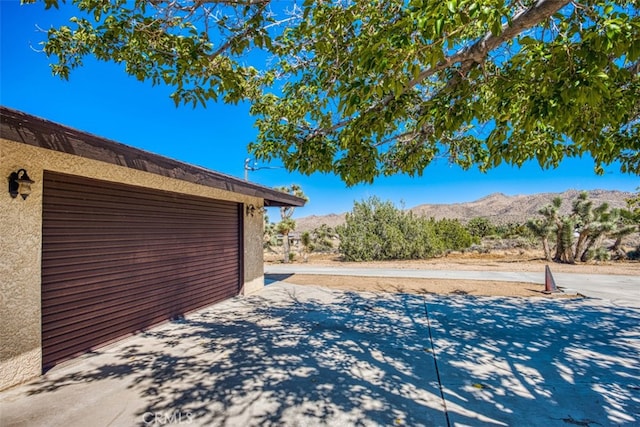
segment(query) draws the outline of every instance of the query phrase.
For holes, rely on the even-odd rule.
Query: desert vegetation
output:
[[[640,192],[626,199],[627,208],[612,208],[607,202],[595,204],[586,192],[580,192],[571,202],[571,210],[566,210],[560,197],[555,197],[550,204],[540,207],[537,214],[525,222],[495,223],[485,216],[474,217],[466,221],[454,218],[439,218],[422,216],[375,197],[355,203],[351,212],[346,214],[344,223],[331,227],[325,224],[300,233],[279,234],[280,226],[265,221],[265,248],[273,253],[278,252],[285,254],[288,261],[300,256],[304,262],[311,253],[332,253],[344,261],[362,262],[367,261],[416,260],[438,257],[455,252],[489,253],[498,250],[513,250],[528,251],[541,248],[547,261],[561,263],[582,263],[594,261],[640,259]],[[287,217],[289,231],[295,230],[295,221]],[[291,249],[284,249],[284,240],[288,240]]]
[[[359,261],[421,259],[440,255],[447,250],[462,250],[472,245],[476,240],[458,220],[447,219],[437,220],[418,216],[398,208],[391,203],[373,197],[362,202],[356,202],[352,212],[347,215],[345,224],[335,228],[340,241],[338,250],[343,258],[348,261]]]
[[[625,237],[638,232],[640,223],[640,210],[637,205],[638,197],[628,199],[628,209],[612,209],[606,202],[596,206],[589,199],[587,194],[583,191],[573,203],[571,213],[564,215],[558,214],[563,201],[557,197],[552,203],[540,209],[538,218],[529,220],[527,225],[541,241],[546,260],[564,263],[585,262],[593,259],[600,260],[635,258],[639,254],[637,249],[627,252],[622,249],[622,242]],[[608,241],[614,241],[609,245],[603,245]]]

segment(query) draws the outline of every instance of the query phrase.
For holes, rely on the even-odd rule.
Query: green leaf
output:
[[[452,13],[456,13],[457,7],[457,0],[448,0],[447,2],[447,6],[448,10]]]
[[[444,23],[444,19],[442,18],[438,18],[435,22],[435,33],[438,37],[439,36],[442,34],[442,31]]]
[[[286,8],[265,9],[263,2],[175,2],[80,0],[67,3],[78,12],[67,24],[49,30],[43,50],[51,61],[52,73],[65,79],[89,57],[125,64],[125,72],[140,80],[171,86],[174,105],[206,105],[211,102],[248,103],[259,133],[252,149],[265,158],[280,159],[287,168],[305,173],[332,172],[351,185],[395,173],[422,174],[436,156],[448,154],[450,161],[466,169],[475,164],[481,171],[504,163],[519,165],[533,159],[545,167],[554,167],[564,156],[589,154],[600,164],[619,162],[621,171],[640,174],[639,146],[640,126],[636,122],[640,86],[633,67],[640,55],[637,15],[633,3],[605,0],[591,6],[601,9],[602,17],[583,12],[543,12],[518,33],[487,52],[478,42],[489,34],[502,35],[502,25],[516,24],[518,10],[502,2],[447,0],[443,3],[414,0],[407,2],[303,2],[301,16],[287,15]],[[58,0],[43,0],[46,9],[58,6]],[[482,54],[481,64],[469,52]]]

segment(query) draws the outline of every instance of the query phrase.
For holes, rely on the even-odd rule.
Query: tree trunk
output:
[[[554,259],[557,262],[574,264],[575,260],[573,252],[573,243],[572,239],[573,227],[573,222],[569,220],[564,220],[559,223],[557,235],[557,240],[556,255]]]
[[[575,249],[574,258],[575,259],[581,259],[583,258],[585,253],[586,253],[586,249],[584,247],[587,240],[588,233],[585,230],[581,231],[578,237]]]
[[[610,249],[615,255],[617,259],[624,260],[626,260],[628,257],[624,250],[622,248],[622,241],[624,236],[620,235],[616,239],[615,243],[613,245]]]
[[[575,259],[573,255],[573,251],[571,247],[566,247],[565,250],[563,257],[563,262],[566,263],[573,264],[575,263]]]
[[[556,250],[553,259],[556,262],[562,262],[562,255],[564,246],[563,245],[562,232],[563,232],[561,223],[557,223],[556,240]]]
[[[550,249],[548,237],[546,237],[546,236],[542,238],[542,243],[545,256],[545,259],[550,262],[552,261],[551,251]]]
[[[588,257],[589,252],[593,247],[597,247],[599,246],[602,239],[603,233],[600,233],[593,235],[589,240],[584,252],[581,257],[580,259],[583,263],[589,260],[589,255]]]
[[[584,258],[588,257],[587,256],[587,252],[591,249],[595,247],[596,249],[602,246],[602,243],[607,234],[607,233],[606,229],[600,229],[595,233],[589,241],[584,254],[583,255]]]
[[[285,264],[289,263],[289,255],[290,249],[289,238],[289,234],[287,234],[289,233],[283,234],[283,248],[284,256],[283,261]]]

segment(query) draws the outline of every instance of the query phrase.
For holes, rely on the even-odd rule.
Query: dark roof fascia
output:
[[[265,206],[287,206],[300,207],[305,205],[305,199],[267,187],[251,183],[238,178],[168,158],[81,131],[0,105],[0,138],[83,157],[190,182],[240,194],[264,199]]]

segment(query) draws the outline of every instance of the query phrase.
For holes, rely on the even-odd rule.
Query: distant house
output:
[[[0,319],[0,390],[42,374],[49,367],[102,345],[166,320],[237,295],[255,291],[264,286],[262,239],[263,241],[263,206],[304,206],[303,199],[219,173],[166,158],[4,107],[0,107],[0,171],[9,184],[0,196],[0,221],[2,257],[0,263]]]

